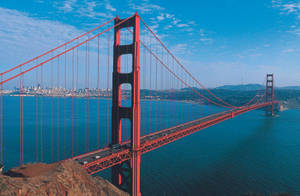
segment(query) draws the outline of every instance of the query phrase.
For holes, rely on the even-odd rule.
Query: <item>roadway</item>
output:
[[[221,122],[232,118],[236,116],[252,110],[259,109],[271,104],[275,104],[278,102],[266,102],[268,103],[263,103],[231,110],[226,111],[218,113],[205,117],[169,128],[147,135],[141,137],[139,153],[143,154],[165,145],[186,136]],[[121,163],[131,158],[130,142],[128,141],[126,142],[90,152],[85,154],[71,158],[76,161],[82,165],[91,174],[95,173]]]

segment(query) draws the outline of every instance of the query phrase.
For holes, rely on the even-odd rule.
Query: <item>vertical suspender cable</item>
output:
[[[178,101],[176,103],[176,108],[177,112],[176,110],[177,117],[176,121],[178,124],[179,120],[179,109],[180,105]],[[180,86],[178,78],[177,81],[177,92],[179,92]],[[176,68],[176,73],[178,73],[178,65]]]
[[[71,114],[71,138],[72,142],[71,143],[72,147],[72,151],[71,155],[73,158],[74,154],[74,123],[73,125],[74,121],[74,113],[73,115],[74,111],[74,48],[72,51],[72,81],[71,98],[71,103],[72,107]]]
[[[100,132],[99,134],[100,130],[98,129],[100,129],[99,118],[99,106],[100,108],[99,102],[99,98],[100,94],[99,90],[100,80],[100,51],[100,36],[98,36],[97,43],[97,148],[98,150],[100,146],[99,142],[100,144],[99,138]]]
[[[180,123],[183,123],[183,107],[184,95],[181,95],[180,101],[181,111],[181,119]],[[184,92],[184,88],[183,90],[184,86],[184,85],[181,81],[180,85],[181,83],[181,87],[180,92]],[[183,79],[183,76],[182,77]]]
[[[147,92],[146,89],[147,88],[146,81],[146,72],[147,68],[146,63],[146,50],[144,46],[143,48],[143,63],[142,67],[143,71],[143,88],[144,92],[143,95],[144,93],[145,104],[141,105],[143,106],[143,115],[141,116],[144,116],[144,122],[142,122],[142,135],[145,135],[146,133],[146,126],[147,122],[145,121],[147,121],[146,114],[146,110],[147,106],[146,108],[147,103],[146,96],[147,96],[146,93]],[[143,43],[145,41],[145,37],[146,36],[142,36]],[[144,35],[145,35],[145,29],[144,31]]]
[[[39,119],[38,112],[38,93],[39,87],[38,80],[39,82],[38,77],[38,68],[36,71],[36,81],[35,98],[35,104],[36,102],[35,110],[36,124],[35,122],[36,126],[36,162],[38,162],[39,150],[39,133],[38,135],[39,129],[39,121],[38,117]],[[38,64],[38,58],[36,61],[36,64]]]
[[[20,77],[19,96],[20,101],[19,106],[19,119],[20,123],[19,121],[20,126],[19,129],[20,129],[19,134],[20,134],[19,139],[19,143],[20,147],[19,145],[20,161],[20,165],[22,165],[22,93],[21,95],[22,91],[22,80],[21,78],[23,77]],[[22,71],[22,67],[20,67],[20,74]]]
[[[53,60],[51,63],[50,77],[51,83],[50,81],[51,88],[50,88],[52,96],[51,97],[51,162],[53,162],[53,92],[54,94],[53,89],[54,85],[53,84]]]
[[[58,56],[57,60],[58,58],[57,67],[57,90],[58,94],[57,99],[57,116],[56,114],[57,118],[57,135],[56,133],[57,140],[56,138],[57,142],[57,161],[61,160],[60,159],[60,130],[59,125],[60,127],[59,119],[59,115],[60,109],[59,111],[60,107],[59,102],[60,97],[58,96],[61,96],[60,79],[60,59]]]
[[[160,81],[161,85],[161,93],[163,97],[163,99],[165,99],[164,87],[163,83],[164,85],[164,70],[162,65],[160,66],[161,68],[161,83]],[[160,114],[164,116],[165,114],[164,115],[165,110],[164,112],[163,102],[165,102],[165,100],[162,100],[162,102],[160,104]],[[161,118],[161,122],[160,124],[162,125],[161,129],[164,128],[165,128],[164,118]],[[163,51],[161,48],[161,54],[163,60]]]
[[[87,54],[88,48],[87,43],[86,41],[85,48],[86,46],[85,51],[85,126],[84,124],[85,130],[85,152],[87,152],[87,90],[88,92],[87,85]]]
[[[174,76],[172,74],[172,81],[171,79],[172,85],[172,87],[173,93],[176,89],[175,84],[176,80]],[[176,112],[174,115],[174,109],[175,109],[177,108],[172,108],[173,111],[172,112],[173,117],[172,122],[173,120],[172,126],[176,125],[176,121],[175,116],[176,118]],[[172,61],[172,70],[175,71],[175,69],[174,58]],[[174,102],[175,104],[177,103],[175,102]]]
[[[78,142],[79,138],[79,105],[78,107],[79,103],[79,88],[78,79],[79,69],[78,71],[79,67],[79,57],[78,50],[79,50],[77,46],[76,51],[76,88],[77,92],[76,101],[76,152],[78,155],[79,151],[79,146]]]
[[[167,116],[167,120],[166,118],[167,122],[167,126],[170,127],[170,113],[171,115],[170,111],[170,107],[168,105],[166,108]],[[168,84],[170,80],[168,79],[170,75],[169,72],[166,76],[166,90],[168,91],[169,86]],[[169,56],[167,53],[166,58],[166,65],[169,66]],[[173,102],[169,99],[171,98],[168,98],[168,103],[166,104],[169,104]]]
[[[22,163],[24,163],[24,99],[23,95],[21,96],[22,98]],[[24,78],[24,74],[22,77],[22,93],[23,93]]]
[[[158,72],[157,67],[158,69],[158,63],[156,58],[155,61],[155,86],[156,98],[159,97],[157,96],[158,94],[158,88],[157,84]],[[158,100],[156,99],[155,102],[155,130],[153,131],[158,131],[157,128],[158,130],[157,123],[157,106]],[[157,47],[156,50],[157,52]]]
[[[151,133],[151,122],[152,124],[151,119],[152,121],[151,115],[152,99],[151,93],[152,89],[152,56],[149,52],[149,59],[150,63],[149,61],[150,66],[149,67],[150,74],[149,83],[150,81],[149,86],[149,93],[150,91],[149,99],[150,97],[149,104],[149,128],[148,133]],[[149,35],[149,45],[151,51],[151,38]]]
[[[109,90],[110,84],[109,86],[110,80],[110,31],[108,31],[107,40],[107,106],[106,110],[107,112],[106,117],[107,123],[106,128],[107,126],[106,141],[107,139],[106,144],[109,145],[109,103],[110,95]]]
[[[64,115],[63,113],[64,117],[64,135],[63,133],[64,141],[64,158],[66,158],[66,126],[67,128],[66,121],[66,97],[64,97],[63,102],[64,100]],[[64,56],[64,95],[62,96],[65,96],[66,91],[67,93],[67,79],[66,81],[67,75],[67,53],[65,53]],[[67,44],[65,47],[65,52],[66,50],[66,48]]]
[[[40,153],[41,161],[43,161],[43,92],[44,88],[43,83],[43,66],[41,66],[41,86],[40,84],[41,88],[40,104],[40,141],[41,139],[40,144],[41,147],[40,148],[41,152]]]
[[[89,42],[86,42],[86,118],[85,116],[86,122],[86,152],[90,151],[89,150]],[[89,40],[89,35],[88,38]]]

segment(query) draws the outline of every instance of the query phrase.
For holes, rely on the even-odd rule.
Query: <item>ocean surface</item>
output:
[[[155,195],[211,195],[222,196],[241,195],[252,192],[266,194],[285,192],[300,196],[300,110],[292,109],[278,113],[275,117],[266,117],[263,110],[252,111],[203,130],[143,155],[141,165],[141,193],[146,196]],[[24,162],[33,162],[40,161],[51,162],[70,157],[72,153],[72,134],[73,136],[73,154],[79,154],[97,148],[97,99],[87,100],[83,98],[78,99],[45,97],[41,99],[36,97],[24,97]],[[224,110],[217,107],[170,101],[141,101],[142,119],[142,134],[148,134],[155,128],[160,129]],[[4,97],[3,104],[3,114],[4,162],[6,169],[16,166],[20,163],[19,151],[20,131],[20,97]],[[111,120],[105,115],[110,112],[111,102],[102,98],[99,102],[99,142],[100,146],[108,145],[107,122],[110,127]],[[123,122],[124,133],[123,140],[129,139],[129,123]],[[110,169],[99,173],[103,177],[110,179]],[[38,137],[43,139],[36,142],[36,132]],[[178,115],[182,108],[183,112]]]
[[[199,132],[154,151],[147,154],[142,158],[142,177],[141,187],[143,195],[209,195],[222,196],[241,195],[252,192],[261,193],[267,195],[272,193],[285,192],[295,195],[300,195],[300,110],[289,110],[281,112],[275,117],[265,117],[263,111],[257,110],[242,115]]]

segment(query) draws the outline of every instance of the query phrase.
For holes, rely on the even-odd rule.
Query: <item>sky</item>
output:
[[[44,52],[116,16],[125,18],[137,12],[156,33],[160,36],[162,40],[180,60],[195,76],[200,82],[209,87],[213,87],[228,84],[262,83],[266,73],[274,73],[276,86],[283,86],[300,85],[300,0],[194,0],[177,1],[171,0],[90,0],[21,0],[0,0],[0,70],[2,71],[19,64]]]

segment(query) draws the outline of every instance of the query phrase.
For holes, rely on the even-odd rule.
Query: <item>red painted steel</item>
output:
[[[219,101],[224,104],[222,107],[236,108],[241,108],[250,104],[253,100],[252,98],[250,101],[243,105],[239,106],[235,106],[228,103],[223,100],[214,94],[199,81],[194,77],[178,59],[166,46],[159,38],[149,26],[142,18],[140,18],[142,22],[155,38],[167,52],[176,62],[189,76],[191,78],[206,91],[215,98]]]
[[[264,101],[269,102],[273,102],[274,100],[274,87],[273,89],[274,83],[274,75],[272,74],[267,74],[266,77],[266,97],[265,95],[266,100]],[[274,106],[273,104],[266,107],[266,115],[269,116],[273,116],[274,114]]]
[[[1,161],[0,163],[2,166],[3,162],[3,85],[1,85],[1,89],[0,104],[0,161]],[[1,82],[3,77],[4,76],[1,76]]]
[[[253,105],[239,109],[236,109],[215,114],[199,119],[179,125],[154,133],[141,137],[142,142],[139,150],[141,154],[143,154],[163,146],[169,143],[173,142],[186,136],[204,129],[224,121],[235,117],[246,112],[257,109],[261,108],[278,103],[277,101],[272,101],[274,102],[269,102]],[[87,170],[90,174],[93,174],[121,163],[125,161],[130,160],[132,157],[131,151],[126,146],[129,142],[125,142],[120,144],[124,147],[120,151],[111,153],[101,158],[94,160],[83,165]],[[84,159],[88,157],[92,157],[97,154],[103,152],[110,150],[110,148],[106,148],[104,149],[98,150],[82,155],[73,158],[73,160],[79,161]],[[160,135],[162,136],[154,139],[145,140],[148,138],[156,135]],[[171,129],[178,129],[177,131],[170,133]],[[202,123],[197,123],[197,121]]]
[[[89,51],[91,40],[98,38],[97,43],[97,150],[71,158],[77,161],[91,174],[112,167],[112,180],[115,185],[129,192],[134,196],[140,196],[140,169],[141,155],[196,132],[249,111],[265,107],[267,115],[273,115],[273,105],[279,103],[274,100],[274,82],[273,74],[267,74],[266,89],[264,95],[259,97],[259,92],[248,102],[242,106],[233,106],[219,98],[201,84],[179,61],[161,41],[143,20],[141,20],[154,38],[150,37],[150,41],[140,41],[140,16],[136,14],[128,18],[122,20],[116,17],[114,25],[94,35],[81,42],[78,39],[90,33],[111,22],[113,19],[86,33],[35,58],[8,70],[0,74],[1,78],[0,122],[1,150],[0,155],[2,164],[2,148],[3,126],[2,122],[3,116],[2,112],[3,102],[3,85],[9,81],[19,77],[20,81],[20,93],[23,93],[24,79],[24,74],[41,66],[41,87],[46,87],[47,81],[43,81],[43,65],[57,58],[57,88],[60,88],[60,58],[64,57],[64,89],[67,89],[67,53],[72,53],[72,90],[74,90],[74,50],[77,49],[76,89],[78,90],[78,60],[78,47],[86,45],[85,69],[86,77],[85,87],[90,90],[90,55]],[[161,64],[161,89],[169,88],[167,83],[171,81],[171,86],[177,89],[189,88],[202,99],[216,105],[230,109],[229,110],[184,123],[183,116],[187,113],[182,106],[176,108],[176,117],[178,122],[182,124],[157,131],[157,103],[155,103],[155,120],[151,116],[151,107],[149,111],[149,124],[150,130],[147,130],[148,135],[140,136],[140,125],[141,121],[140,106],[140,43],[144,48],[144,52],[148,52],[149,57],[144,53],[145,67],[147,63],[145,58],[149,58],[149,76],[150,100],[152,96],[151,89],[159,90],[157,85],[158,71],[157,64]],[[99,36],[107,32],[107,96],[109,96],[110,76],[110,36],[109,31],[114,29],[113,63],[112,113],[112,124],[111,145],[100,150],[99,137],[99,97],[100,57]],[[36,135],[36,157],[38,162],[39,151],[41,162],[43,158],[43,109],[43,99],[41,95],[40,100],[40,112],[37,98],[36,107],[36,120],[37,124]],[[20,95],[20,164],[24,161],[23,125],[24,119],[23,97]],[[125,107],[121,105],[121,84],[131,84],[131,106]],[[85,108],[85,116],[87,116],[85,124],[85,138],[86,152],[89,151],[89,91],[86,91],[87,106]],[[128,73],[121,73],[121,55],[132,54],[132,71]],[[65,50],[41,62],[22,70],[23,66],[63,47],[65,45]],[[129,119],[131,123],[130,127],[131,139],[123,141],[121,119]],[[133,43],[121,45],[121,31],[124,27],[131,32]],[[59,99],[57,99],[57,160],[60,160],[59,150],[60,130],[59,112],[60,110]],[[64,100],[64,153],[66,157],[66,100]],[[78,153],[78,116],[79,111],[77,98],[76,103],[76,141]],[[193,83],[200,86],[218,101],[214,101],[196,89]],[[51,148],[53,148],[53,105],[51,101]],[[72,114],[71,118],[72,124],[72,157],[74,152],[73,133],[73,91],[72,94]],[[152,47],[155,40],[162,46],[161,57],[158,53],[158,48]],[[20,72],[14,75],[2,78],[8,73],[20,67]],[[109,145],[109,124],[107,124],[106,141]],[[79,42],[67,50],[67,45],[76,40]],[[151,121],[155,121],[155,129],[151,128]],[[51,69],[51,85],[53,88],[52,73]],[[179,65],[174,69],[174,61]],[[109,113],[107,113],[107,123],[109,123]],[[51,159],[53,159],[53,149],[51,149]],[[152,60],[155,60],[155,66],[152,67]],[[171,59],[173,63],[173,70],[170,65]],[[256,103],[251,103],[257,98]],[[106,106],[109,107],[109,99]],[[36,80],[38,84],[38,74]],[[168,118],[167,125],[170,123]]]
[[[34,61],[34,60],[38,60],[38,59],[55,51],[81,38],[87,35],[108,24],[114,20],[114,18],[110,20],[87,32],[67,42],[61,45],[46,52],[41,55],[27,61],[19,65],[5,71],[1,73],[0,72],[0,76],[5,75],[5,74],[17,69],[18,68],[23,66]]]
[[[140,144],[140,59],[139,52],[140,54],[139,37],[139,16],[136,14],[121,25],[117,25],[123,21],[117,17],[115,20],[114,49],[113,68],[113,86],[112,109],[112,149],[116,145],[120,145],[122,141],[122,136],[121,119],[128,118],[131,122],[131,150],[130,148],[131,158],[130,163],[124,164],[119,164],[112,167],[112,182],[117,186],[131,193],[135,196],[140,196],[140,150],[139,152]],[[127,83],[131,85],[131,107],[125,107],[121,106],[121,85]],[[121,55],[125,54],[132,54],[132,73],[120,73],[121,69]],[[133,44],[121,45],[121,28],[133,27]],[[128,165],[131,169],[129,176],[124,174],[125,170],[127,173]]]
[[[7,82],[12,80],[13,79],[17,78],[45,64],[69,52],[90,41],[103,34],[116,27],[117,26],[122,25],[120,24],[116,25],[115,25],[101,32],[74,46],[65,51],[58,54],[39,64],[27,69],[27,70],[20,72],[20,73],[6,79],[0,82],[0,85],[2,85]],[[134,16],[132,16],[126,19],[119,23],[124,23],[128,20],[132,18]],[[4,75],[4,73],[1,74]],[[24,64],[26,64],[25,62]],[[13,69],[15,69],[14,67]],[[6,71],[5,73],[7,73]]]

